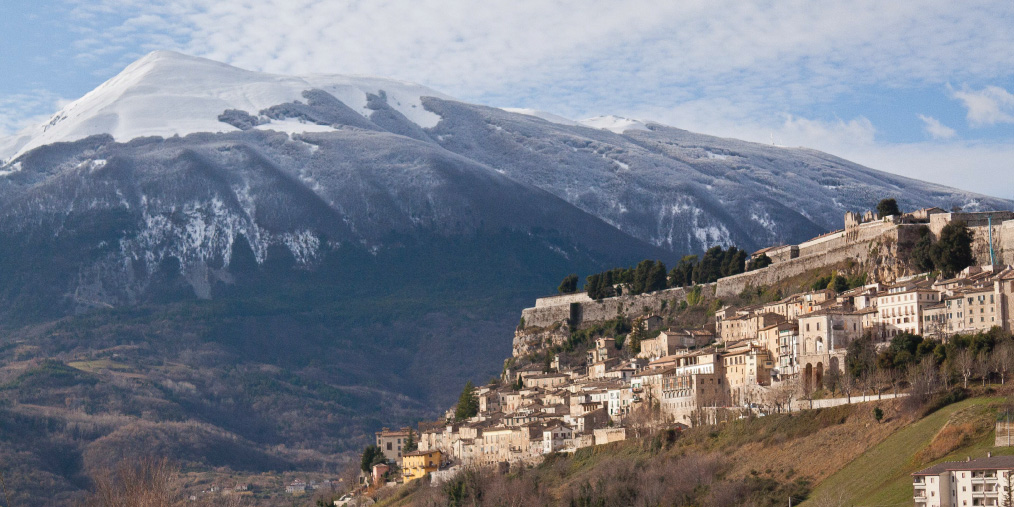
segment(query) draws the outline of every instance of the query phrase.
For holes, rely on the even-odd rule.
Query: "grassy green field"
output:
[[[1001,397],[979,397],[949,405],[921,419],[893,434],[820,483],[804,506],[834,505],[879,506],[912,505],[912,492],[911,473],[942,461],[964,460],[966,456],[983,457],[990,449],[995,454],[1014,454],[1014,448],[993,448],[994,438],[993,425],[997,412],[1007,399]],[[961,425],[960,440],[950,442],[944,427]],[[977,428],[975,432],[968,432],[966,428]]]

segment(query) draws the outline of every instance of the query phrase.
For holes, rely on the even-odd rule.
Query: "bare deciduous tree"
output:
[[[86,501],[88,507],[163,507],[173,505],[179,501],[176,485],[179,469],[165,458],[159,459],[147,458],[136,462],[125,462],[120,464],[115,471],[108,470],[100,473],[94,478],[95,490]]]
[[[1005,382],[1006,373],[1011,370],[1014,365],[1014,342],[1006,341],[994,349],[992,357],[993,370],[1000,375],[1002,386]]]
[[[958,370],[963,379],[963,384],[966,389],[967,387],[969,378],[972,376],[975,365],[975,358],[971,352],[966,349],[962,349],[956,356],[953,364]]]

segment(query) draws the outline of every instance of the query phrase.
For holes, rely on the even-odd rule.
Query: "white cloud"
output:
[[[0,137],[11,135],[27,127],[47,120],[54,112],[67,103],[67,101],[49,92],[42,90],[36,90],[29,93],[16,94],[4,96],[0,96]]]
[[[573,118],[610,114],[654,120],[695,131],[781,145],[813,147],[881,169],[1008,197],[1012,192],[994,184],[1010,180],[1012,144],[957,141],[949,128],[930,116],[921,117],[932,141],[894,145],[879,141],[876,127],[859,113],[829,120],[813,112],[839,109],[834,105],[842,96],[941,87],[952,81],[976,86],[1007,81],[1014,73],[1014,4],[1007,0],[892,2],[865,0],[846,3],[794,1],[757,3],[734,0],[687,0],[679,2],[591,0],[489,0],[481,3],[453,0],[63,0],[72,5],[81,61],[103,62],[105,76],[153,48],[176,49],[254,70],[292,74],[319,73],[367,74],[415,81],[465,100],[499,106],[535,108]],[[985,125],[1014,121],[1009,92],[996,86],[951,92],[966,105],[970,124]],[[108,54],[121,55],[111,66]]]
[[[767,144],[774,143],[781,146],[813,148],[876,169],[993,196],[1014,199],[1014,180],[1008,176],[1014,173],[1014,143],[999,141],[987,142],[955,139],[905,143],[889,143],[877,139],[877,130],[870,120],[861,116],[850,119],[823,120],[782,114],[765,115],[723,98],[712,101],[701,100],[684,103],[670,109],[651,108],[629,113],[630,117],[649,118],[690,130]]]
[[[918,118],[923,121],[925,132],[935,139],[949,139],[955,137],[956,131],[953,129],[942,124],[940,121],[933,117],[919,114]]]
[[[853,87],[876,84],[940,83],[942,78],[964,82],[1001,75],[1014,66],[1014,32],[1008,28],[1014,6],[1004,0],[961,2],[942,0],[915,3],[866,0],[841,5],[824,2],[777,2],[758,6],[750,2],[693,0],[678,2],[590,0],[490,0],[479,4],[464,0],[376,0],[372,1],[248,0],[73,0],[82,19],[104,19],[112,13],[127,12],[132,15],[113,29],[93,29],[88,38],[110,42],[93,48],[123,47],[131,38],[144,47],[159,43],[254,70],[284,73],[355,73],[409,79],[464,99],[554,110],[572,116],[606,114],[631,105],[703,97],[751,95],[782,110],[830,100]],[[516,103],[523,99],[545,101],[536,105]]]
[[[966,89],[953,92],[954,97],[962,101],[967,109],[967,120],[972,127],[992,125],[999,123],[1014,123],[1014,95],[1004,89],[997,86],[988,86],[980,90],[970,90]]]

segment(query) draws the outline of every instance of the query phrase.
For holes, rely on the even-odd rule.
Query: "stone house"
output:
[[[574,429],[563,423],[555,423],[543,429],[543,454],[549,454],[555,452],[562,451],[565,447],[574,437]]]
[[[524,386],[530,388],[534,387],[541,388],[551,388],[569,383],[570,379],[569,375],[561,373],[544,373],[546,374],[534,375],[524,378]]]
[[[595,345],[587,353],[587,363],[590,365],[606,361],[615,357],[618,353],[615,344],[615,339],[607,337],[600,337],[595,340]]]
[[[750,401],[756,386],[771,385],[771,370],[775,367],[767,349],[749,341],[745,341],[737,344],[730,344],[723,353],[721,357],[725,373],[727,388],[729,392],[731,402],[735,405],[741,405]]]
[[[863,332],[860,314],[834,310],[827,310],[799,317],[798,321],[800,341],[800,355],[819,353],[840,348],[844,349],[850,342],[861,337]]]
[[[815,314],[804,316],[799,319],[799,335],[798,368],[807,389],[812,390],[821,387],[826,372],[832,368],[842,372],[848,344],[862,335],[861,314],[832,311],[823,311]]]
[[[783,316],[775,313],[752,313],[744,315],[738,315],[732,318],[726,319],[721,323],[720,334],[720,339],[722,343],[735,342],[743,340],[751,340],[756,338],[759,330],[777,323],[783,322],[787,319]]]
[[[384,428],[380,431],[375,433],[375,440],[376,444],[382,451],[387,461],[401,464],[403,442],[408,436],[410,428],[406,427],[399,430],[391,430],[388,428]]]
[[[604,427],[608,425],[610,418],[606,408],[600,407],[575,415],[573,413],[564,417],[564,421],[573,428],[578,433],[584,433],[589,432],[595,429]]]

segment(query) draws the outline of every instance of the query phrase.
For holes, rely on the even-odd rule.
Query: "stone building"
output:
[[[411,429],[407,427],[397,430],[391,430],[388,428],[384,428],[380,431],[375,433],[375,440],[376,444],[383,452],[386,460],[390,462],[395,462],[400,465],[402,461],[402,446]]]
[[[923,335],[923,311],[928,307],[938,304],[941,297],[940,293],[928,286],[922,286],[914,287],[902,286],[888,289],[886,293],[877,297],[878,316],[880,327],[879,333],[888,339],[903,333]]]
[[[732,404],[741,405],[750,401],[750,393],[754,392],[756,386],[771,385],[771,371],[775,366],[766,348],[749,341],[734,344],[730,344],[721,355],[727,386]]]

